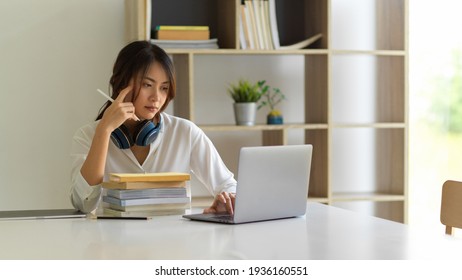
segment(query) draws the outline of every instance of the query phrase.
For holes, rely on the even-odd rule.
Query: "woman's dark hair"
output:
[[[164,70],[169,80],[169,92],[165,103],[160,110],[159,113],[164,111],[170,101],[175,97],[176,89],[175,70],[171,59],[163,49],[147,41],[136,41],[127,45],[120,51],[114,64],[113,71],[109,84],[112,91],[112,98],[116,99],[120,92],[127,87],[132,79],[141,83],[149,68],[154,62],[158,62]],[[109,100],[100,110],[96,120],[101,119],[106,109],[112,104]],[[140,85],[134,84],[134,90],[137,93],[132,95],[132,102],[135,100],[139,93]]]

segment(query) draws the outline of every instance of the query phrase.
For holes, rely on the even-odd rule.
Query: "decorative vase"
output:
[[[283,124],[283,116],[281,115],[274,115],[268,114],[267,117],[267,124]]]
[[[257,108],[257,104],[254,102],[247,102],[243,103],[234,103],[234,107],[235,119],[237,125],[249,126],[253,126],[255,123],[256,114]]]
[[[283,116],[279,110],[272,109],[274,110],[269,111],[271,112],[267,115],[267,124],[283,124]]]

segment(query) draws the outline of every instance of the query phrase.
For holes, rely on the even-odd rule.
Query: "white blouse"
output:
[[[163,125],[156,140],[151,144],[149,154],[141,166],[130,149],[120,149],[110,140],[106,162],[104,180],[108,180],[108,173],[142,173],[165,172],[181,172],[188,173],[193,172],[197,177],[207,188],[211,194],[215,195],[223,191],[230,192],[236,192],[236,181],[233,174],[225,165],[213,144],[201,129],[188,120],[162,113]],[[80,128],[74,135],[71,152],[72,161],[71,178],[71,201],[75,208],[87,213],[96,209],[101,200],[102,190],[101,185],[90,186],[81,175],[80,170],[88,154],[97,125],[99,120]]]

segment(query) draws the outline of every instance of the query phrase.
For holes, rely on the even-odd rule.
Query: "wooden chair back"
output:
[[[443,184],[442,189],[442,195],[441,208],[440,219],[442,224],[446,226],[446,234],[451,235],[453,234],[453,227],[458,228],[462,228],[462,182],[449,180]]]

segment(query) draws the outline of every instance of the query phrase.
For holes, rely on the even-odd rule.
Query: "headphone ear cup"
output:
[[[121,126],[115,129],[111,134],[111,139],[116,146],[121,149],[128,149],[132,146],[134,145],[133,141],[131,137],[127,128],[123,125],[121,125]]]
[[[141,123],[139,127],[139,131],[134,135],[136,135],[135,140],[136,145],[141,146],[147,146],[154,142],[158,135],[158,133],[160,129],[160,121],[156,126],[152,121],[148,120],[146,120]]]

